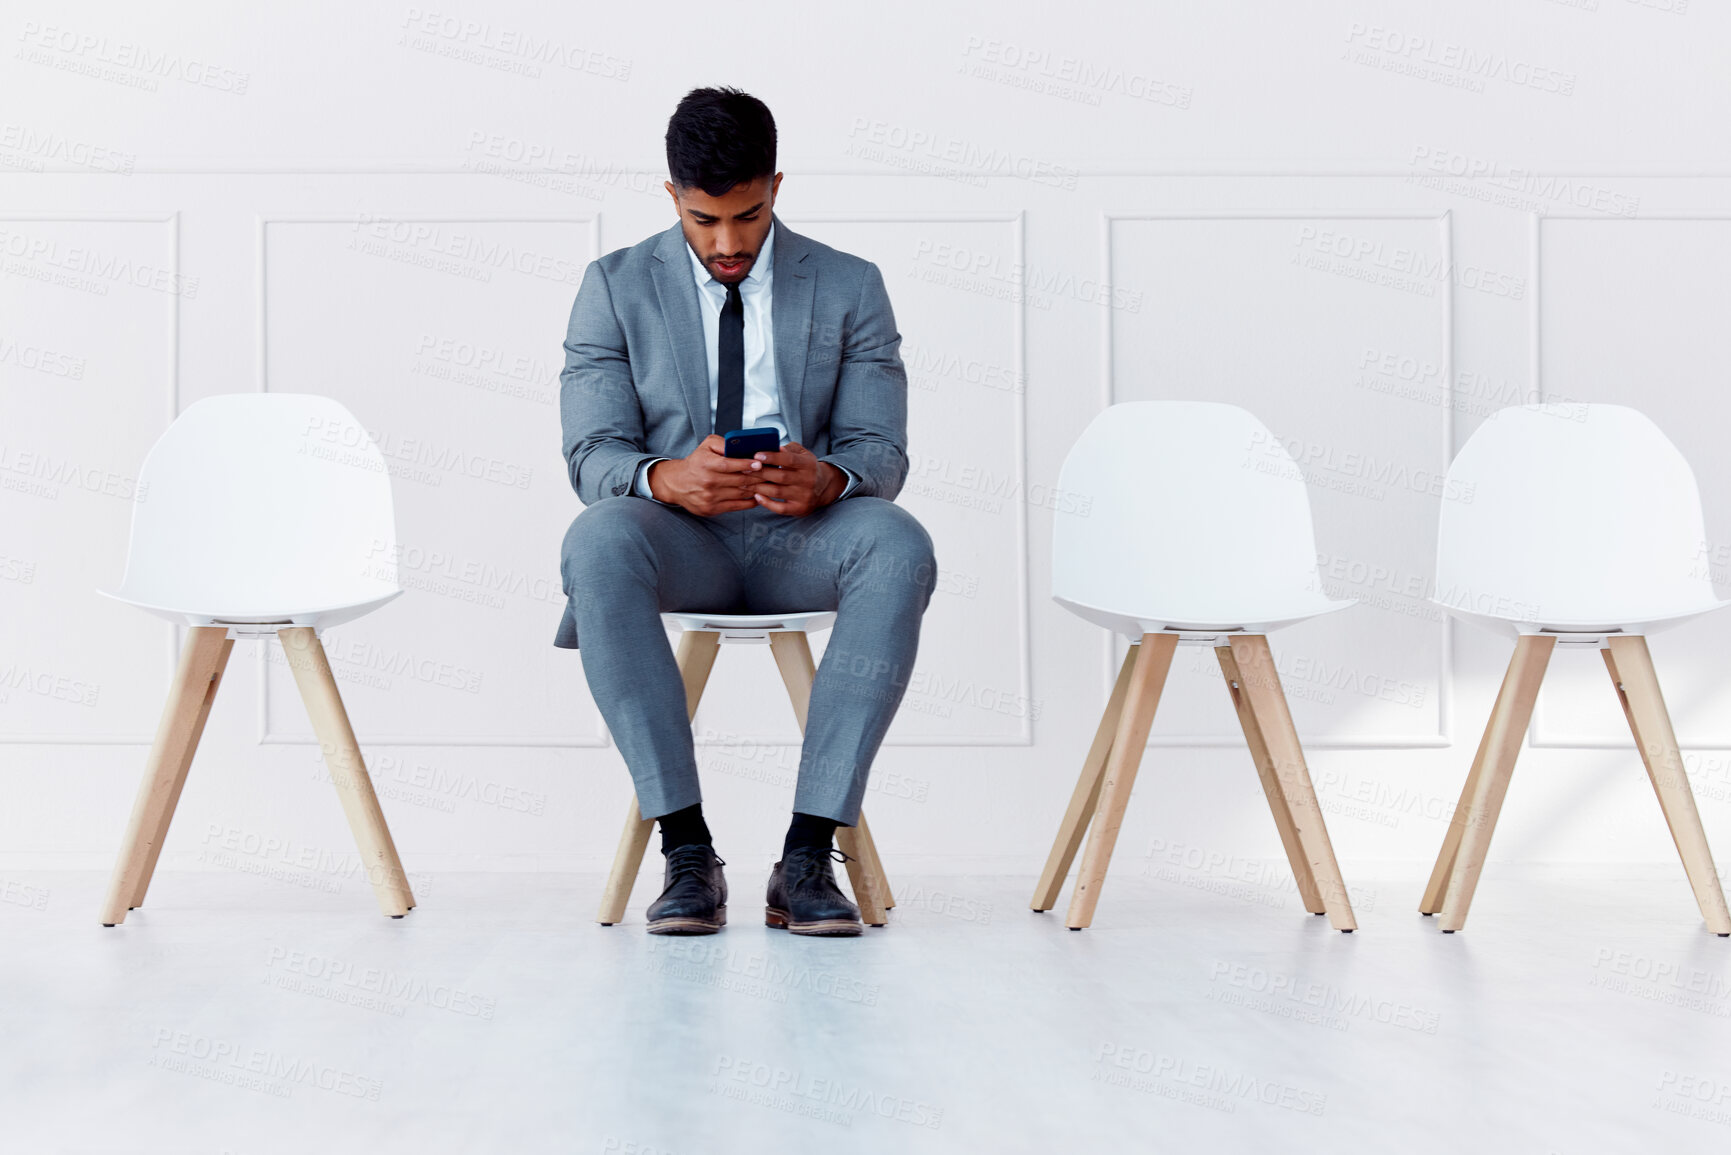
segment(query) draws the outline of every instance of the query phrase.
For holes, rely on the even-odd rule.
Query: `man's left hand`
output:
[[[809,449],[790,441],[777,452],[756,454],[754,458],[765,466],[756,483],[756,499],[759,505],[779,514],[794,517],[804,516],[835,501],[846,487],[846,477],[839,468],[819,460]]]

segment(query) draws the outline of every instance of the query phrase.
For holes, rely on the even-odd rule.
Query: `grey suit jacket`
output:
[[[705,340],[687,244],[678,222],[664,232],[589,264],[569,320],[561,382],[563,450],[571,483],[584,504],[631,494],[638,468],[649,458],[686,458],[712,430]],[[882,276],[874,264],[794,233],[776,218],[772,311],[777,379],[788,437],[861,479],[853,494],[894,499],[906,478],[906,374],[899,353],[900,339]],[[575,621],[568,607],[554,644],[576,646]]]

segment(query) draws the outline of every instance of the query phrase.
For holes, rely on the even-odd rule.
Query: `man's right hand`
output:
[[[705,517],[755,507],[756,484],[764,465],[755,459],[726,458],[724,440],[719,434],[710,434],[686,459],[665,459],[651,466],[647,478],[650,490],[656,500],[676,504],[694,514]]]

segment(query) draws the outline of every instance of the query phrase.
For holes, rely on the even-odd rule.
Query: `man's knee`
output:
[[[869,512],[861,511],[866,516],[860,532],[867,545],[860,555],[866,564],[861,569],[860,578],[886,587],[891,583],[904,583],[928,599],[936,586],[936,564],[931,536],[912,514],[895,504],[877,499],[864,499],[872,502]]]
[[[563,540],[561,558],[561,574],[568,594],[602,573],[615,574],[636,560],[647,558],[651,551],[650,524],[656,514],[664,512],[638,497],[617,497],[603,500],[586,508],[574,519]]]

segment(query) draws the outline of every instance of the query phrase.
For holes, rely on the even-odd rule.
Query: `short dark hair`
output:
[[[668,165],[672,181],[677,187],[698,188],[710,196],[721,196],[736,185],[775,173],[777,135],[773,116],[764,102],[735,88],[695,88],[680,101],[668,123],[665,139]]]

